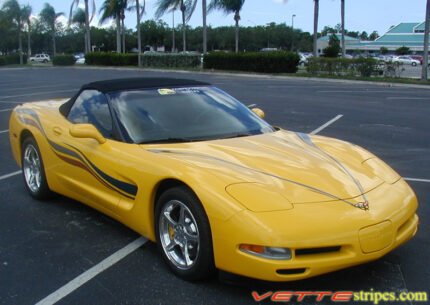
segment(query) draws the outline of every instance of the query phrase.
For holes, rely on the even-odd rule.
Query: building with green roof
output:
[[[407,47],[414,53],[423,53],[424,37],[424,29],[425,23],[411,22],[406,23],[401,23],[396,26],[394,26],[386,33],[374,41],[361,41],[353,37],[345,36],[345,46],[347,51],[358,50],[373,52],[374,51],[379,51],[382,47],[386,48],[390,51],[394,51],[401,47]],[[319,37],[317,47],[321,55],[323,49],[327,46],[330,36]],[[336,34],[340,40],[341,39],[340,34]]]

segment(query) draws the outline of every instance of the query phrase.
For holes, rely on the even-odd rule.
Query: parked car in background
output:
[[[78,52],[80,53],[74,53],[74,55],[73,55],[75,59],[76,60],[77,60],[81,59],[85,57],[85,54],[82,52]]]
[[[409,65],[416,66],[421,63],[420,62],[420,61],[414,59],[409,56],[397,56],[392,59],[393,62],[395,62]]]
[[[81,58],[76,59],[75,64],[85,64],[85,57],[81,57]]]
[[[43,54],[36,54],[36,55],[29,58],[29,61],[32,62],[37,62],[46,63],[50,61],[51,60],[49,55],[47,54],[41,53]]]
[[[305,57],[307,56],[303,53],[301,53],[299,52],[298,54],[300,57],[299,65],[306,65],[308,62],[308,57]]]
[[[262,52],[274,52],[278,51],[278,48],[263,48],[259,51]]]
[[[413,59],[414,59],[419,61],[422,66],[423,62],[423,56],[419,55],[413,55],[409,56]]]

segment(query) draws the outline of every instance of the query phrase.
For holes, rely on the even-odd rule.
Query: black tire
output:
[[[32,197],[38,200],[44,200],[48,199],[52,197],[53,193],[49,188],[46,177],[42,157],[37,143],[33,137],[28,137],[23,141],[21,149],[22,175],[24,182],[26,188]],[[29,178],[26,178],[26,172],[25,160],[26,151],[33,149],[37,155],[39,159],[40,163],[39,167],[40,177],[40,183],[38,187],[34,187],[30,186]]]
[[[200,202],[194,193],[188,188],[184,186],[180,186],[169,189],[162,194],[156,202],[155,215],[155,229],[158,248],[164,260],[174,274],[183,279],[189,281],[194,281],[206,279],[212,277],[215,272],[215,268],[213,254],[212,238],[210,226],[208,219]],[[185,238],[185,246],[182,247],[177,243],[174,250],[168,251],[165,242],[166,235],[159,233],[165,231],[163,228],[166,222],[162,216],[168,207],[172,205],[172,202],[178,202],[183,204],[189,210],[184,213],[191,213],[190,219],[184,218],[184,223],[188,220],[193,226],[195,222],[198,239],[198,246],[193,249],[190,241]],[[167,252],[172,253],[172,252],[184,254],[183,249],[188,247],[192,248],[185,253],[197,249],[197,254],[194,258],[193,263],[189,266],[179,266],[175,259],[169,256]],[[176,239],[177,232],[172,228],[174,232],[169,238]],[[173,208],[172,213],[176,212]]]
[[[413,66],[417,66],[417,63],[413,62],[412,65]]]

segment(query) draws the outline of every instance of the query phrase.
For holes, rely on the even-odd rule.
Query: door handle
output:
[[[53,127],[53,130],[54,134],[58,135],[58,136],[62,134],[62,129],[59,127]]]

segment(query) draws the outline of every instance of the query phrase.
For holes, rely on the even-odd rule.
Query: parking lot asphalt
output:
[[[310,132],[341,113],[343,117],[321,131],[321,135],[339,138],[362,146],[379,156],[405,177],[430,180],[430,90],[426,89],[292,79],[274,79],[263,77],[245,77],[188,73],[62,68],[40,68],[36,69],[0,69],[0,178],[18,170],[10,151],[7,129],[11,109],[19,103],[53,98],[70,97],[83,83],[104,79],[139,76],[152,77],[173,77],[195,79],[209,82],[233,95],[245,104],[256,104],[265,111],[267,120],[274,125],[299,132]],[[154,244],[149,242],[59,300],[59,304],[255,304],[250,291],[262,292],[279,290],[380,291],[388,292],[421,291],[429,293],[430,271],[428,267],[430,222],[430,183],[410,181],[419,199],[420,228],[415,238],[378,261],[307,280],[285,283],[262,282],[221,273],[219,277],[206,282],[190,283],[178,279],[167,270]],[[47,202],[37,202],[27,195],[20,174],[0,179],[0,304],[9,305],[35,304],[120,249],[137,239],[138,235],[117,222],[79,203],[61,196]],[[315,304],[314,300],[306,300],[301,304]],[[417,301],[404,304],[419,304]]]

